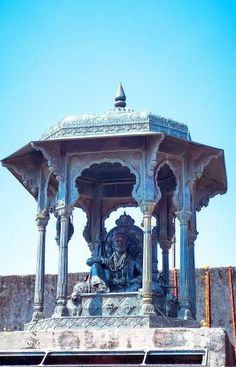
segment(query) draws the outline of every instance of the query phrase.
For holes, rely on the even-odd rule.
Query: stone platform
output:
[[[0,365],[2,360],[25,358],[38,358],[39,363],[44,366],[43,358],[51,358],[54,362],[47,362],[47,364],[55,365],[55,361],[60,361],[60,365],[66,364],[62,361],[72,362],[76,357],[77,366],[84,364],[89,366],[98,365],[102,366],[107,365],[114,365],[125,366],[129,365],[136,366],[144,365],[161,366],[163,365],[180,366],[182,362],[183,366],[197,366],[222,367],[227,366],[227,346],[226,342],[227,336],[223,328],[150,328],[148,327],[136,328],[129,327],[125,328],[113,328],[107,329],[97,329],[95,328],[75,330],[34,331],[0,332]],[[107,363],[108,358],[111,362]]]
[[[55,312],[52,317],[38,320],[24,325],[24,330],[54,330],[90,328],[131,327],[181,327],[197,327],[200,325],[194,321],[188,321],[176,319],[179,307],[178,303],[167,299],[166,295],[153,295],[153,305],[154,309],[153,316],[143,316],[141,312],[142,300],[139,292],[122,292],[118,293],[79,293],[79,302],[73,303],[70,298],[67,303],[67,308],[69,312],[69,317],[61,316]]]

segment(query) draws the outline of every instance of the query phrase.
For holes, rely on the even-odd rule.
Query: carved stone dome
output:
[[[155,115],[149,112],[137,112],[124,108],[120,107],[106,113],[98,114],[94,114],[74,115],[66,117],[44,132],[41,138],[43,140],[61,139],[70,138],[100,136],[106,136],[146,134],[150,134],[158,132],[184,139],[190,140],[190,134],[187,125],[168,119]]]

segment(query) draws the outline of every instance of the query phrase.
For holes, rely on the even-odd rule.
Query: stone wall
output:
[[[33,275],[19,276],[13,275],[11,276],[0,276],[0,330],[23,330],[24,324],[30,322],[33,311],[34,287],[35,276]],[[57,275],[48,275],[45,276],[45,296],[44,312],[45,318],[49,317],[52,315],[55,305],[56,293]],[[82,280],[86,273],[71,273],[69,276],[69,281],[68,294],[71,294],[74,284]]]
[[[230,304],[229,294],[228,279],[228,268],[210,268],[210,276],[211,298],[211,312],[212,326],[217,327],[222,327],[227,329],[229,335],[232,341],[232,324]],[[197,297],[197,320],[201,321],[205,319],[204,304],[204,269],[197,269],[196,273]],[[236,302],[236,268],[233,268],[233,278],[234,298]]]
[[[93,366],[99,365],[106,366],[115,365],[119,366],[123,365],[144,366],[153,365],[162,367],[173,366],[190,366],[194,367],[202,365],[209,367],[217,367],[232,366],[227,352],[226,333],[222,328],[177,328],[152,328],[144,327],[141,329],[128,327],[124,329],[116,328],[102,329],[81,329],[79,332],[74,330],[35,331],[13,332],[0,332],[0,338],[1,352],[12,350],[16,345],[18,354],[23,348],[28,364],[34,365],[55,365],[66,366],[68,362],[72,366],[76,359],[76,365]],[[200,350],[207,349],[207,359],[205,355],[206,364],[202,360],[202,363],[191,363],[193,354],[191,350]],[[145,352],[159,350],[159,358],[151,361]],[[176,364],[176,358],[179,354],[180,349],[185,351],[182,362],[184,358],[184,364],[180,363]],[[14,365],[14,351],[7,358],[8,365]],[[163,361],[164,355],[160,353],[163,350],[167,352],[166,354],[174,363]],[[33,360],[34,356],[33,350],[37,349],[37,355],[42,357]],[[61,356],[59,361],[53,358],[53,354]],[[122,351],[125,351],[125,358],[120,359],[119,355],[122,356]],[[86,353],[86,358],[82,358],[84,350]],[[132,354],[135,357],[136,363],[132,357]],[[147,364],[141,362],[146,360]],[[169,349],[173,352],[168,353]],[[7,359],[0,361],[5,362]],[[100,355],[96,354],[100,351]],[[43,356],[45,358],[42,363]]]
[[[22,330],[24,323],[31,321],[32,312],[34,285],[34,275],[26,276],[0,276],[0,330]],[[229,337],[232,343],[232,324],[229,297],[228,281],[227,268],[212,268],[210,271],[211,297],[211,315],[213,327],[222,327],[227,330]],[[56,285],[57,275],[46,275],[45,290],[45,317],[50,317],[53,311],[55,305],[56,291]],[[205,320],[204,303],[204,269],[196,269],[197,298],[197,321]],[[73,285],[77,282],[82,280],[86,274],[85,273],[75,274],[77,273],[69,274],[69,295],[72,291]],[[234,295],[236,299],[236,268],[233,269]]]

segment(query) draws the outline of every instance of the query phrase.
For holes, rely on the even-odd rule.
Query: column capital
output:
[[[169,250],[171,248],[172,242],[173,241],[168,240],[167,236],[165,234],[161,233],[159,236],[158,241],[161,249],[164,250]]]
[[[63,202],[63,205],[60,205],[60,202],[59,204],[56,208],[57,215],[63,217],[63,216],[66,217],[70,217],[72,213],[73,209],[74,208],[68,205],[65,205]]]
[[[175,214],[177,218],[180,222],[180,224],[183,224],[188,223],[188,222],[190,219],[192,215],[192,212],[187,210],[179,210],[181,211],[176,211]]]
[[[172,243],[172,242],[166,239],[167,240],[163,240],[159,241],[160,247],[164,252],[168,252],[170,250]]]
[[[140,206],[141,211],[144,215],[147,214],[152,214],[153,211],[156,204],[156,202],[149,201],[151,202],[142,202]]]
[[[45,211],[39,212],[37,213],[36,217],[35,221],[36,220],[38,226],[41,227],[46,227],[48,223],[49,219],[49,214],[47,210],[43,210]]]

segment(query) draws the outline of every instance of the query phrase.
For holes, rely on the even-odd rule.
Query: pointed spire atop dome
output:
[[[124,107],[122,108],[126,107],[126,97],[123,87],[121,83],[120,82],[116,93],[115,102],[115,107]]]

